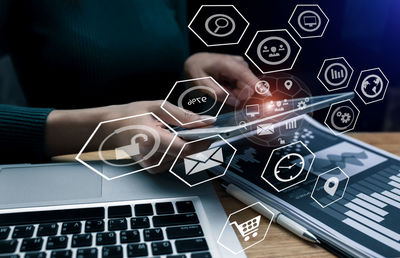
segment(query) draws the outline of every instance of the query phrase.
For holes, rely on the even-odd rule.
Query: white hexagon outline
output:
[[[357,122],[358,118],[360,114],[360,110],[357,107],[350,99],[345,99],[347,100],[344,100],[331,104],[328,111],[327,115],[324,121],[324,123],[330,130],[334,135],[340,135],[344,133],[348,132],[354,129]],[[333,105],[335,105],[349,101],[358,112],[356,117],[356,121],[354,122],[352,127],[343,131],[336,131],[331,128],[327,122],[328,117],[331,111]]]
[[[317,179],[311,194],[311,198],[316,202],[323,208],[324,208],[332,204],[333,203],[338,201],[343,198],[350,178],[340,167],[336,167],[318,175]],[[345,186],[343,191],[342,196],[331,202],[325,205],[325,206],[320,203],[315,197],[314,199],[314,192],[317,185],[318,181],[322,175],[323,175],[330,172],[331,171],[336,170],[334,169],[339,169],[347,178]]]
[[[220,234],[218,238],[217,243],[232,253],[236,255],[243,252],[249,248],[265,240],[266,237],[273,220],[274,220],[275,214],[269,209],[265,206],[259,201],[258,201],[241,209],[234,212],[230,213]],[[272,215],[268,226],[262,239],[252,244],[245,248],[242,248],[242,250],[238,252],[235,252],[225,245],[220,242],[222,235],[228,225],[228,224],[230,221],[231,216],[242,211],[252,207],[256,205],[259,205]],[[260,214],[261,216],[265,217],[267,217],[261,214]]]
[[[169,170],[169,172],[170,172],[190,187],[196,186],[203,183],[207,182],[225,175],[237,151],[237,149],[231,145],[228,141],[218,134],[214,135],[213,135],[185,143],[181,149]],[[214,137],[218,137],[221,139],[234,150],[234,151],[231,158],[227,164],[225,170],[222,174],[215,176],[203,181],[193,184],[191,184],[177,174],[172,170],[181,155],[182,152],[186,146],[187,145],[197,142],[212,138]]]
[[[258,69],[261,73],[266,74],[283,71],[291,70],[293,67],[302,49],[301,45],[300,45],[290,33],[287,29],[276,29],[274,30],[258,30],[255,34],[247,49],[245,53],[245,55]],[[275,32],[277,31],[283,31],[287,33],[292,39],[299,48],[295,57],[290,67],[291,68],[287,68],[269,71],[268,72],[264,72],[253,60],[249,57],[248,52],[250,48],[258,34],[258,33],[271,32]]]
[[[174,85],[171,89],[164,101],[162,103],[160,107],[169,115],[182,126],[185,125],[196,123],[203,121],[217,118],[217,117],[221,111],[226,101],[229,96],[229,92],[224,89],[213,77],[209,76],[205,77],[202,77],[191,79],[176,81]],[[217,113],[213,116],[209,116],[209,118],[207,118],[196,120],[191,122],[183,123],[172,114],[166,109],[165,110],[164,106],[170,96],[177,85],[179,83],[181,83],[193,81],[201,80],[204,79],[210,79],[218,86],[227,94],[225,98],[221,104],[219,109]]]
[[[261,178],[271,186],[278,192],[280,192],[294,186],[307,180],[309,174],[316,156],[302,141],[298,141],[279,147],[274,149],[271,153],[267,162],[261,175]],[[280,190],[277,188],[265,178],[264,179],[264,175],[271,159],[275,151],[281,149],[285,148],[289,146],[298,144],[298,143],[302,144],[310,153],[313,157],[307,170],[307,173],[303,180],[300,181],[286,187]]]
[[[162,162],[167,153],[177,136],[178,135],[176,131],[172,128],[156,115],[152,112],[150,112],[121,118],[103,121],[99,123],[80,151],[76,156],[75,159],[79,162],[84,165],[88,168],[104,178],[109,181],[115,179],[130,175],[138,172],[159,166]],[[146,115],[151,115],[161,122],[164,126],[165,125],[174,135],[171,141],[160,160],[157,164],[130,172],[124,173],[124,174],[113,177],[108,177],[80,158],[81,155],[102,124],[113,122],[114,122],[141,116],[145,116]]]
[[[290,17],[289,18],[288,23],[298,35],[299,37],[303,39],[308,38],[313,38],[322,37],[324,34],[328,24],[329,24],[330,21],[328,17],[320,7],[318,4],[297,4],[294,9]],[[321,12],[327,20],[327,21],[323,30],[321,34],[320,35],[312,36],[307,36],[303,37],[296,29],[294,25],[291,24],[291,19],[292,21],[293,16],[296,11],[298,7],[305,7],[303,6],[307,7],[311,6],[314,7],[316,6]]]
[[[377,68],[366,69],[368,70],[363,70],[361,71],[357,81],[356,85],[354,89],[355,92],[364,103],[366,105],[379,101],[383,100],[386,94],[387,89],[389,84],[389,80],[379,67],[375,67]],[[374,70],[379,70],[379,71],[386,81],[384,93],[383,92],[382,98],[374,100],[369,102],[365,102],[361,93],[360,95],[357,89],[359,85],[358,85],[363,73],[371,71],[373,71]]]
[[[350,64],[349,64],[345,58],[346,57],[336,57],[334,58],[329,58],[324,60],[318,73],[317,78],[327,90],[328,91],[330,92],[335,91],[341,89],[347,88],[349,86],[354,70]],[[343,60],[346,64],[351,70],[351,72],[347,80],[347,82],[345,86],[340,87],[332,89],[329,89],[328,86],[326,86],[324,82],[320,77],[322,71],[327,61],[332,61],[334,60]]]
[[[204,43],[207,47],[218,46],[230,45],[234,45],[238,44],[244,35],[246,31],[250,24],[245,18],[234,5],[201,5],[199,9],[194,16],[190,22],[188,26],[189,29]],[[233,7],[235,10],[242,18],[246,23],[247,24],[240,37],[237,42],[231,43],[209,44],[211,45],[208,44],[190,27],[196,17],[199,13],[203,7]]]

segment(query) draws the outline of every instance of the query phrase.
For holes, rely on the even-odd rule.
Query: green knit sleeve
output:
[[[44,108],[32,108],[7,105],[0,105],[0,164],[14,163],[41,162],[47,160],[45,140],[46,121],[48,114],[54,109]]]

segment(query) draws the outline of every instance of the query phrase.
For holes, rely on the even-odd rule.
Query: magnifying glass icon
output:
[[[216,30],[215,28],[214,33],[217,33],[219,29],[221,29],[226,28],[229,24],[229,23],[228,19],[223,17],[220,17],[215,20]]]
[[[205,25],[207,32],[214,36],[219,37],[224,37],[229,35],[232,34],[235,29],[236,25],[234,20],[229,16],[225,14],[214,14],[207,18]]]

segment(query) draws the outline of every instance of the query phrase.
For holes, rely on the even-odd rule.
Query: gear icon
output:
[[[307,103],[306,105],[305,101],[301,101],[297,103],[297,107],[301,110],[305,109],[307,107]]]
[[[341,115],[341,122],[346,124],[350,122],[351,118],[351,115],[349,113],[345,113]]]

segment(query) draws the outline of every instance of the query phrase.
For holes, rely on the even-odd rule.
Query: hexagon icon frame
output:
[[[243,252],[249,248],[265,240],[266,237],[272,223],[275,217],[275,214],[269,209],[260,202],[256,202],[254,203],[234,212],[230,213],[227,219],[223,228],[222,229],[217,241],[217,243],[232,253],[236,255]],[[256,205],[259,205],[269,213],[271,214],[271,218],[268,218],[270,220],[267,228],[263,236],[263,238],[248,246],[244,248],[237,252],[234,251],[226,245],[222,243],[220,241],[223,234],[230,221],[230,219],[233,215],[243,211],[247,209],[251,208]],[[267,218],[266,216],[265,216],[261,214],[260,215]]]
[[[261,175],[261,178],[271,186],[278,192],[280,192],[287,189],[292,187],[307,180],[309,174],[313,164],[316,157],[316,155],[301,141],[298,141],[291,143],[274,149],[271,153],[267,162]],[[303,147],[307,148],[306,149],[310,154],[313,157],[307,169],[307,173],[305,175],[303,179],[291,185],[285,187],[281,189],[279,189],[276,187],[264,177],[264,173],[265,174],[270,161],[275,151],[286,148],[289,146],[298,144],[300,143]],[[303,155],[304,157],[309,155]],[[305,169],[307,168],[302,168]]]
[[[231,145],[228,141],[218,134],[214,135],[213,135],[199,139],[188,142],[184,144],[170,168],[169,171],[170,172],[183,182],[190,187],[196,186],[203,183],[210,181],[223,176],[225,175],[237,151],[237,149]],[[191,184],[172,170],[182,153],[185,147],[190,144],[208,139],[212,138],[214,137],[218,137],[234,150],[232,156],[227,164],[225,169],[223,173],[210,178],[200,182],[193,184]]]
[[[344,133],[348,132],[354,129],[357,122],[358,118],[360,114],[360,111],[354,103],[349,99],[348,100],[344,100],[336,103],[331,104],[328,111],[326,118],[325,117],[324,123],[330,130],[334,135],[340,135]],[[354,122],[352,127],[343,131],[336,131],[331,128],[327,122],[328,118],[329,116],[330,118],[330,114],[332,107],[333,106],[344,102],[350,102],[353,107],[357,110],[357,114]]]
[[[328,17],[318,4],[297,4],[294,9],[290,17],[289,18],[288,23],[297,34],[300,38],[304,39],[309,38],[314,38],[321,37],[323,36],[328,25],[330,21]],[[316,7],[320,10],[321,14],[325,17],[327,21],[320,35],[308,36],[302,36],[291,22],[294,17],[293,17],[296,12],[296,11],[298,8],[299,7]]]
[[[293,67],[302,49],[301,45],[299,44],[287,29],[277,29],[273,30],[259,30],[256,32],[249,45],[245,52],[245,56],[253,63],[262,74],[266,74],[284,71],[291,70]],[[291,64],[290,68],[286,68],[268,71],[266,72],[264,72],[248,54],[249,51],[254,41],[259,33],[278,32],[276,31],[288,33],[289,36],[293,41],[299,48],[292,63]]]
[[[358,77],[356,85],[354,89],[355,92],[364,103],[365,104],[367,105],[373,103],[383,100],[386,94],[387,89],[389,84],[389,80],[379,67],[375,67],[377,68],[373,68],[361,71],[359,77]],[[374,100],[366,102],[363,97],[363,94],[359,93],[358,90],[359,87],[362,87],[362,85],[359,85],[361,77],[362,77],[363,73],[364,73],[368,72],[376,70],[383,76],[382,80],[383,78],[386,82],[384,86],[384,92],[381,98],[379,99]]]
[[[162,162],[167,153],[177,136],[178,135],[176,131],[156,115],[152,112],[147,112],[149,113],[144,113],[142,114],[125,117],[109,120],[103,121],[99,123],[82,148],[75,158],[76,160],[97,174],[109,181],[115,179],[130,175],[136,173],[152,168],[159,166]],[[139,169],[131,172],[124,173],[124,174],[113,177],[109,177],[105,175],[89,164],[80,158],[80,157],[85,149],[96,133],[103,124],[129,119],[142,116],[146,116],[144,115],[151,115],[156,119],[159,121],[169,129],[174,135],[171,141],[165,151],[159,162],[157,164]]]
[[[347,88],[348,87],[352,77],[354,70],[344,57],[336,57],[334,58],[329,58],[324,60],[318,73],[317,78],[327,90],[328,91],[330,92],[335,91],[341,89]],[[323,70],[326,72],[327,68],[325,68],[325,66],[326,62],[330,61],[334,61],[335,60],[343,60],[347,66],[351,71],[352,72],[348,73],[347,84],[346,82],[345,86],[337,87],[330,89],[320,77]],[[330,64],[328,67],[331,65],[333,65],[334,64]]]
[[[164,101],[162,103],[160,107],[169,115],[182,126],[185,125],[191,124],[203,121],[217,118],[229,96],[229,92],[224,89],[213,77],[209,76],[207,77],[202,77],[191,79],[176,81],[174,85],[171,89]],[[176,86],[180,83],[190,82],[193,81],[203,80],[206,79],[211,79],[213,83],[214,83],[223,90],[226,94],[226,96],[220,106],[217,113],[213,116],[209,116],[209,118],[205,118],[186,123],[183,123],[167,110],[164,106],[166,104],[167,100],[171,95]]]
[[[234,5],[201,5],[199,9],[194,16],[188,25],[188,27],[204,44],[208,47],[216,46],[233,45],[239,44],[240,41],[244,35],[250,24]],[[232,7],[240,16],[245,22],[246,23],[246,27],[244,29],[237,42],[229,43],[208,44],[207,44],[205,40],[202,39],[198,33],[196,33],[194,29],[191,28],[191,26],[197,16],[200,12],[203,7]]]
[[[324,208],[338,201],[343,198],[350,178],[349,177],[340,167],[336,167],[318,175],[317,179],[311,194],[311,198],[316,202],[323,208]],[[313,196],[314,194],[315,189],[321,176],[330,172],[337,169],[339,169],[347,178],[345,186],[343,191],[342,196],[341,196],[335,200],[325,205],[323,205]]]

